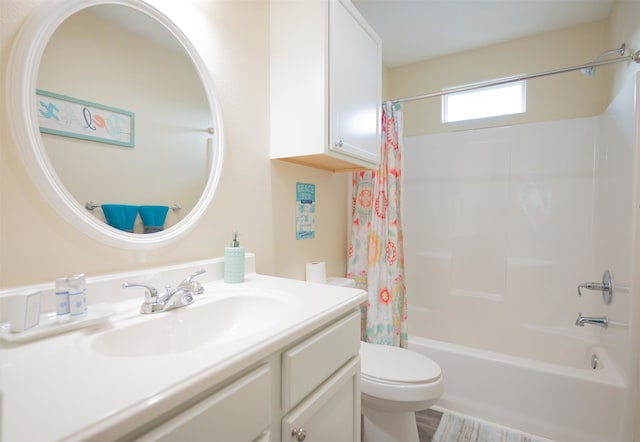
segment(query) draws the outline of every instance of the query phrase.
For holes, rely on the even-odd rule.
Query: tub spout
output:
[[[584,317],[580,312],[576,320],[575,325],[578,326],[583,327],[585,323],[595,325],[606,328],[608,327],[608,320],[606,316],[600,317]]]

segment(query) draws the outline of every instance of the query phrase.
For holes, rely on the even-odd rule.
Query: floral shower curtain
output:
[[[368,291],[368,301],[361,306],[362,316],[362,340],[373,343],[407,347],[407,304],[405,292],[403,242],[400,205],[402,166],[402,112],[400,104],[384,103],[382,111],[382,155],[378,171],[362,171],[354,172],[352,178],[352,218],[351,237],[349,247],[347,276],[355,280],[357,287]]]

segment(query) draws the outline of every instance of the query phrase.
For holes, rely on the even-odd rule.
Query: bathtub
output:
[[[409,336],[409,348],[431,358],[441,366],[444,379],[445,393],[436,406],[478,418],[561,442],[620,442],[631,440],[631,436],[625,433],[624,410],[628,406],[625,384],[603,348],[592,346],[587,342],[559,334],[548,341],[553,348],[572,348],[570,352],[555,355],[559,359],[554,363],[415,336]],[[596,369],[591,368],[592,354],[598,355]]]

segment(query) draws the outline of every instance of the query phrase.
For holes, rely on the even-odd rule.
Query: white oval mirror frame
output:
[[[175,23],[154,7],[142,0],[64,0],[53,2],[44,2],[27,20],[19,31],[9,59],[7,75],[7,116],[20,154],[30,175],[47,200],[61,216],[83,233],[108,245],[129,249],[145,249],[164,246],[182,236],[194,227],[211,201],[221,177],[224,145],[223,127],[220,109],[208,71],[202,59],[188,38]],[[76,12],[94,6],[103,4],[120,5],[132,8],[149,16],[165,27],[185,49],[201,80],[210,105],[214,123],[213,150],[211,157],[210,172],[203,194],[188,215],[175,225],[160,232],[145,234],[135,234],[115,229],[87,213],[87,209],[74,199],[59,179],[48,158],[38,126],[36,110],[36,89],[39,65],[47,43],[61,23]]]

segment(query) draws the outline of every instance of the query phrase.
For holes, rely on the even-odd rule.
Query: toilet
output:
[[[362,411],[364,417],[363,442],[418,442],[418,436],[415,412],[429,408],[443,395],[443,381],[440,367],[432,360],[418,353],[403,348],[360,342],[361,371],[361,389]]]
[[[424,355],[403,348],[360,342],[361,371],[361,393],[363,421],[363,442],[418,442],[418,436],[415,412],[429,408],[442,396],[444,390],[441,370],[438,364]],[[328,278],[327,283],[348,287],[355,287],[355,281],[345,278]]]

